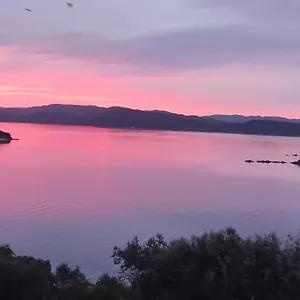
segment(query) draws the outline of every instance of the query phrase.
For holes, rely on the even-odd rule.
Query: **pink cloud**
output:
[[[130,61],[126,65],[112,65],[108,62],[92,61],[73,56],[58,56],[50,53],[24,51],[18,46],[0,47],[0,106],[25,106],[55,103],[90,104],[102,106],[111,106],[115,105],[146,109],[160,109],[189,114],[211,114],[215,113],[281,115],[289,117],[298,117],[293,100],[284,104],[280,101],[277,82],[282,82],[282,78],[286,78],[285,87],[281,91],[286,93],[285,89],[291,90],[293,95],[297,95],[296,85],[291,81],[286,79],[297,78],[298,74],[286,69],[280,76],[268,68],[263,71],[238,64],[220,68],[205,67],[199,70],[188,70],[178,73],[166,72],[146,73],[141,76],[137,73],[132,71]]]

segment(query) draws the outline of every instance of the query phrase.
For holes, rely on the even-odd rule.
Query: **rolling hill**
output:
[[[260,117],[226,116],[218,115],[201,117],[195,116],[189,116],[156,110],[150,111],[133,109],[121,107],[112,107],[108,108],[93,106],[70,105],[52,104],[52,105],[23,108],[0,108],[0,122],[12,122],[25,123],[48,124],[74,125],[129,129],[152,130],[188,131],[205,132],[234,133],[243,134],[275,135],[288,136],[300,136],[300,121],[287,119],[278,117]]]

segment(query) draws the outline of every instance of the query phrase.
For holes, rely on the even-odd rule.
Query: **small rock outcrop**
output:
[[[0,143],[8,143],[12,141],[13,140],[10,134],[10,133],[5,132],[0,130]]]
[[[281,161],[273,160],[275,161],[267,160],[257,160],[256,163],[267,164],[286,164],[286,161]],[[253,163],[254,161],[249,159],[244,161],[247,163]]]
[[[264,163],[268,164],[273,163],[269,160],[257,160],[257,163]]]
[[[300,160],[296,161],[291,162],[291,164],[295,165],[300,166]]]

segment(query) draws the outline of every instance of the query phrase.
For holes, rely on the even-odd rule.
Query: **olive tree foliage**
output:
[[[122,300],[129,299],[130,291],[130,287],[124,285],[115,277],[111,277],[106,274],[102,275],[95,284],[92,284],[85,276],[78,266],[71,268],[68,264],[64,263],[56,267],[53,272],[49,261],[37,259],[27,256],[16,256],[12,249],[7,244],[0,247],[0,299],[11,300]]]
[[[256,300],[262,299],[267,300],[300,299],[300,245],[299,238],[291,236],[282,241],[275,234],[259,235],[249,238],[242,238],[232,227],[225,230],[214,232],[207,232],[200,236],[194,236],[189,239],[177,239],[167,243],[160,234],[152,238],[144,244],[140,243],[137,237],[127,244],[125,248],[115,247],[113,256],[115,264],[120,265],[120,276],[122,280],[127,280],[139,291],[141,299],[189,299]]]
[[[112,277],[107,274],[102,274],[104,275],[100,276],[96,283],[96,284],[91,287],[90,288],[87,294],[86,300],[97,300],[101,299],[110,300],[116,300],[133,299],[131,293],[131,289],[130,287],[125,285],[121,282],[116,277]]]
[[[157,260],[162,253],[162,249],[167,249],[168,245],[165,241],[162,235],[159,234],[151,238],[143,245],[140,244],[138,237],[134,237],[134,239],[130,242],[128,242],[126,248],[122,249],[116,246],[114,247],[114,251],[112,256],[115,264],[120,265],[120,279],[127,281],[131,283],[135,280],[138,275],[144,273],[149,273],[154,268],[157,263]]]
[[[23,256],[16,256],[12,250],[8,245],[0,246],[0,299],[14,300],[25,299],[40,300],[49,299],[50,297],[52,286],[52,282],[53,278],[51,272],[51,265],[49,261],[35,259],[31,257]]]
[[[78,267],[72,269],[66,264],[59,265],[54,273],[51,272],[51,265],[49,261],[45,260],[37,259],[27,256],[16,256],[12,250],[8,245],[0,246],[0,299],[11,300],[62,300],[78,300],[82,299],[89,283]]]
[[[183,300],[293,300],[300,299],[300,240],[298,236],[289,236],[281,241],[276,234],[258,235],[248,238],[244,238],[231,228],[215,232],[206,232],[199,236],[193,236],[188,239],[183,238],[167,241],[161,235],[157,235],[142,243],[136,237],[124,247],[115,247],[112,256],[114,261],[120,268],[119,278],[105,274],[101,275],[97,281],[92,283],[85,276],[78,266],[73,268],[64,263],[53,270],[49,261],[26,256],[17,256],[8,245],[0,246],[0,299],[11,300]]]
[[[53,289],[58,300],[78,300],[82,299],[86,292],[90,283],[77,265],[73,270],[67,263],[63,263],[56,268],[54,275],[54,284]]]

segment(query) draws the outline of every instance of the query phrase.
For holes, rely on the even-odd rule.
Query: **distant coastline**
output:
[[[251,135],[258,135],[281,136],[300,137],[300,119],[289,119],[281,117],[248,116],[232,115],[190,116],[163,111],[154,110],[150,111],[126,108],[122,107],[111,107],[107,108],[103,107],[74,105],[52,104],[52,105],[23,108],[0,108],[0,122],[4,122],[42,124],[91,126],[96,127],[122,129],[150,130],[173,131],[204,132],[225,133]]]

